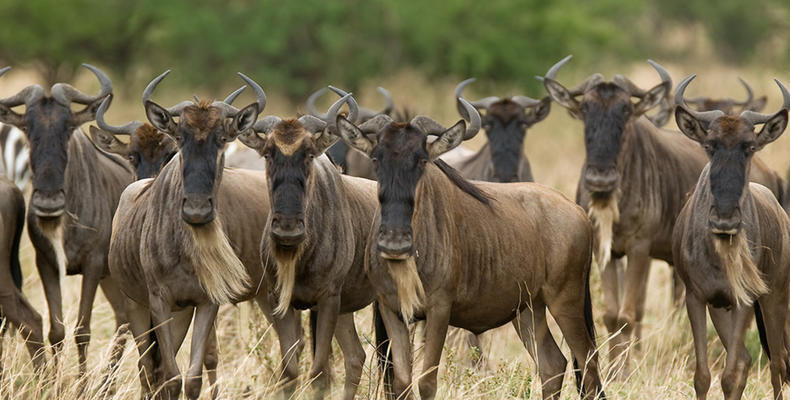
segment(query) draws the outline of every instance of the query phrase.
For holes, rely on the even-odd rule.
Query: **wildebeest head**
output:
[[[170,71],[166,71],[149,83],[142,96],[148,120],[157,129],[171,136],[178,146],[181,160],[184,195],[182,201],[182,219],[192,225],[205,225],[215,218],[214,197],[220,182],[222,168],[224,161],[223,153],[225,144],[234,140],[240,134],[252,128],[259,112],[264,109],[266,102],[265,93],[259,85],[243,74],[238,73],[246,83],[252,87],[258,100],[240,110],[222,101],[185,101],[167,109],[151,101],[153,91],[159,83]]]
[[[388,116],[380,115],[358,126],[340,115],[337,119],[337,124],[340,135],[352,146],[368,155],[374,164],[378,182],[378,194],[381,212],[381,222],[376,241],[377,248],[382,257],[393,260],[404,260],[411,256],[414,248],[412,226],[417,188],[427,163],[434,161],[442,154],[456,147],[464,140],[470,139],[479,131],[481,123],[480,116],[475,107],[465,100],[460,99],[470,120],[470,127],[462,119],[450,128],[446,128],[432,119],[424,116],[417,116],[407,123],[396,123]],[[435,137],[434,141],[428,142],[429,136]]]
[[[507,98],[501,98],[493,96],[470,102],[478,111],[485,110],[485,114],[481,116],[483,128],[490,144],[493,167],[493,180],[499,182],[514,182],[519,180],[518,172],[523,156],[523,144],[528,128],[546,118],[549,114],[551,101],[548,95],[539,101],[525,96],[514,96]],[[458,84],[455,90],[455,99],[461,99],[464,88],[470,83],[474,82],[476,78],[470,78]],[[458,112],[466,119],[465,110],[461,102],[457,101]]]
[[[640,116],[663,101],[671,88],[671,78],[664,68],[651,60],[647,60],[657,71],[662,79],[661,83],[646,91],[637,87],[633,82],[621,75],[616,75],[611,82],[606,82],[601,74],[592,75],[576,88],[568,89],[555,80],[557,72],[572,56],[568,56],[553,66],[543,79],[544,85],[552,99],[568,109],[572,116],[584,122],[586,156],[583,180],[586,188],[593,193],[606,194],[613,192],[617,188],[618,182],[617,164],[626,127]],[[633,103],[632,99],[637,97],[638,101]]]
[[[706,97],[684,98],[683,100],[685,105],[695,107],[696,111],[705,111],[720,110],[727,114],[737,114],[737,108],[740,107],[740,111],[754,111],[759,112],[765,107],[767,100],[767,96],[762,96],[756,99],[750,86],[747,82],[739,77],[738,79],[747,91],[747,99],[742,102],[732,98],[717,98]]]
[[[33,174],[33,192],[31,200],[31,210],[41,218],[58,217],[64,212],[66,198],[64,190],[65,171],[68,160],[67,151],[68,142],[74,129],[95,118],[96,111],[103,99],[112,93],[111,81],[100,69],[87,64],[82,64],[98,78],[101,88],[97,95],[87,95],[65,83],[57,83],[51,87],[51,96],[46,96],[42,87],[38,85],[31,85],[11,97],[0,100],[0,121],[17,126],[26,134],[30,147],[30,161]],[[70,107],[72,103],[86,105],[84,109],[73,113]],[[15,113],[12,108],[24,104],[26,109],[23,114]],[[0,76],[11,68],[7,67],[0,70]]]
[[[777,139],[786,128],[790,103],[790,92],[776,79],[782,93],[784,101],[783,108],[773,114],[762,114],[751,111],[744,111],[738,116],[728,115],[719,110],[700,112],[689,109],[683,102],[683,92],[695,75],[684,80],[678,87],[675,97],[676,108],[675,115],[678,126],[685,135],[701,144],[710,158],[710,189],[713,198],[709,217],[711,233],[729,236],[738,234],[742,223],[741,206],[746,190],[751,159],[755,152]],[[763,124],[762,130],[756,134],[754,125]]]
[[[358,107],[349,93],[345,96],[332,105],[323,120],[312,115],[305,115],[297,119],[282,119],[276,116],[268,116],[255,123],[253,132],[240,136],[240,140],[246,145],[256,150],[266,161],[266,170],[271,207],[270,220],[270,233],[272,242],[277,246],[296,247],[305,240],[305,214],[310,198],[306,195],[314,179],[314,160],[340,138],[334,134],[334,126],[338,112],[344,103],[349,102],[349,119],[355,121],[358,115]]]

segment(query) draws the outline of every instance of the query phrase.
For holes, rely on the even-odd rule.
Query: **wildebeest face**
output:
[[[108,152],[120,155],[128,160],[134,169],[135,173],[135,180],[151,178],[157,175],[161,169],[178,151],[175,141],[169,136],[159,131],[150,124],[144,124],[139,127],[131,134],[129,143],[125,143],[119,140],[112,134],[92,126],[89,131],[97,146]]]
[[[182,219],[192,225],[201,225],[211,222],[215,218],[214,197],[220,182],[222,165],[224,161],[223,152],[225,144],[235,139],[238,134],[251,128],[258,113],[257,104],[251,104],[240,111],[232,118],[227,118],[223,110],[205,101],[184,107],[178,116],[178,124],[174,121],[170,113],[165,109],[150,100],[145,105],[147,117],[154,127],[172,136],[179,148],[181,159],[184,194],[182,201]]]
[[[482,127],[485,131],[490,144],[494,175],[494,181],[501,182],[514,182],[519,180],[518,173],[523,154],[524,139],[528,128],[546,117],[550,108],[550,101],[547,97],[544,102],[526,112],[523,107],[509,99],[504,99],[492,104],[488,109],[483,121]]]
[[[313,176],[313,160],[324,150],[317,147],[313,139],[314,135],[306,130],[298,120],[290,119],[279,123],[267,137],[265,143],[259,152],[265,158],[270,200],[272,207],[270,219],[271,228],[270,233],[272,241],[277,245],[287,247],[298,246],[305,238],[305,214],[309,199],[307,195]]]
[[[712,233],[719,235],[734,235],[738,233],[742,224],[741,206],[748,183],[750,161],[755,152],[781,135],[787,124],[787,110],[781,110],[765,122],[760,133],[755,133],[753,124],[749,120],[735,116],[725,115],[711,121],[706,128],[685,109],[678,107],[676,113],[677,124],[686,135],[702,144],[710,159],[710,187],[712,198],[709,220]]]

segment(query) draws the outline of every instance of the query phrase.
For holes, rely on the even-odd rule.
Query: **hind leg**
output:
[[[9,322],[19,330],[20,334],[24,340],[34,366],[37,372],[41,372],[43,370],[45,359],[44,343],[41,317],[27,301],[19,290],[14,287],[11,294],[5,294],[0,296],[0,305],[7,324]],[[9,328],[3,327],[4,331]]]
[[[110,276],[101,280],[99,284],[104,294],[111,306],[115,315],[116,329],[129,321],[126,311],[125,302],[126,298],[115,281]],[[114,371],[123,353],[126,342],[126,337],[124,333],[120,332],[117,341],[113,343],[110,361],[110,370]]]
[[[218,398],[219,393],[219,389],[216,385],[217,379],[218,351],[216,329],[212,329],[206,343],[206,349],[204,361],[204,365],[206,369],[209,382],[211,388],[211,398],[214,399]]]
[[[353,400],[360,381],[366,356],[363,348],[360,342],[354,323],[353,312],[339,315],[335,331],[335,336],[343,353],[346,374],[343,399],[347,400]]]
[[[621,362],[624,351],[627,346],[619,332],[620,327],[617,322],[620,305],[619,293],[620,289],[619,281],[624,262],[623,258],[609,260],[606,266],[600,267],[601,277],[601,283],[604,295],[605,311],[603,319],[609,335],[611,338],[608,345],[608,355],[610,363]],[[616,371],[621,368],[615,368]]]
[[[707,361],[707,315],[705,303],[700,300],[691,292],[687,291],[686,296],[686,303],[688,315],[692,331],[695,355],[696,360],[695,365],[694,386],[697,399],[701,400],[705,400],[710,386],[711,377]]]
[[[565,369],[567,365],[567,361],[557,345],[549,329],[546,319],[546,305],[542,302],[533,302],[532,311],[526,310],[519,315],[512,323],[519,337],[537,365],[541,379],[543,399],[558,399],[561,393]]]
[[[155,372],[155,364],[153,354],[159,350],[152,345],[154,344],[151,340],[151,323],[150,314],[147,308],[136,303],[130,299],[126,299],[126,305],[127,315],[129,319],[130,327],[139,354],[138,367],[139,378],[141,383],[141,398],[148,398],[159,385]]]
[[[721,384],[725,399],[733,400],[741,398],[745,386],[751,359],[745,347],[744,340],[746,331],[751,322],[752,314],[752,307],[740,307],[728,312],[731,318],[729,323],[716,322],[722,320],[721,313],[727,311],[711,308],[711,316],[727,352],[725,367],[721,375]]]
[[[784,341],[784,326],[786,322],[788,309],[787,304],[788,299],[787,290],[781,290],[781,288],[772,288],[771,292],[759,299],[761,309],[766,311],[762,314],[769,318],[763,318],[768,345],[771,356],[770,361],[771,379],[774,395],[774,400],[782,399],[782,386],[787,372],[786,367],[787,354]]]

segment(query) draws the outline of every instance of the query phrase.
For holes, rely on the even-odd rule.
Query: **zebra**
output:
[[[32,172],[30,167],[29,156],[29,150],[26,138],[24,134],[20,129],[8,124],[0,124],[0,170],[4,173],[7,178],[14,182],[24,193],[31,180]]]

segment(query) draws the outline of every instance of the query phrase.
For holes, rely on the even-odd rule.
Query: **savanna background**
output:
[[[5,0],[0,3],[0,64],[15,67],[0,80],[0,96],[6,97],[32,83],[70,82],[86,92],[98,89],[94,77],[78,66],[84,61],[101,67],[113,78],[115,99],[106,119],[114,124],[145,117],[139,99],[145,83],[167,68],[174,71],[156,92],[157,101],[167,105],[193,96],[221,98],[242,84],[234,73],[241,70],[261,83],[270,98],[264,115],[294,116],[305,111],[304,101],[312,91],[330,84],[352,91],[363,106],[376,108],[383,104],[374,88],[381,85],[391,91],[397,106],[450,123],[458,119],[451,89],[464,78],[478,77],[465,94],[471,98],[520,94],[538,98],[546,94],[535,78],[568,53],[575,57],[559,74],[559,80],[570,87],[594,72],[624,74],[646,89],[660,82],[645,60],[650,57],[668,68],[675,83],[693,72],[699,75],[687,92],[689,96],[746,97],[736,77],[747,79],[757,96],[768,95],[767,111],[773,111],[781,102],[773,77],[790,84],[790,3],[786,1],[698,0],[502,1],[447,0],[440,2],[401,0],[364,1],[142,0]],[[99,295],[95,304],[87,392],[78,394],[76,354],[72,332],[75,322],[81,277],[67,277],[64,283],[64,313],[68,329],[63,361],[52,376],[36,376],[18,334],[3,337],[3,377],[0,390],[5,398],[137,398],[139,385],[136,373],[137,350],[128,344],[111,392],[100,390],[114,323],[108,303]],[[610,398],[647,399],[682,399],[694,397],[692,341],[685,310],[671,306],[670,271],[664,263],[655,262],[650,281],[643,339],[632,375],[606,384]],[[534,364],[508,325],[491,333],[484,350],[489,362],[480,369],[472,368],[469,349],[448,343],[440,371],[439,398],[480,399],[540,398]],[[223,306],[217,320],[220,342],[219,386],[221,398],[267,398],[275,388],[279,353],[275,334],[255,306]],[[537,181],[557,188],[573,198],[584,155],[581,124],[555,103],[549,118],[530,129],[524,146]],[[756,330],[751,329],[746,342],[754,361],[744,398],[767,398],[771,392],[766,356],[760,351]],[[380,398],[372,348],[371,313],[365,309],[355,320],[369,355],[358,398]],[[22,251],[25,294],[44,318],[47,332],[47,310],[30,243],[25,239]],[[790,163],[790,136],[786,135],[760,152],[769,165],[784,177]],[[606,357],[606,331],[602,324],[603,302],[597,270],[594,266],[592,282],[597,331],[605,372],[612,363]],[[711,326],[709,349],[713,366],[712,398],[721,397],[718,375],[723,366],[723,351]],[[341,352],[335,347],[333,398],[339,398],[343,373]],[[577,398],[571,374],[567,374],[563,398]],[[464,146],[479,148],[485,139],[481,133]],[[183,371],[186,360],[186,344],[179,355]],[[302,362],[304,372],[309,362],[307,347]]]

